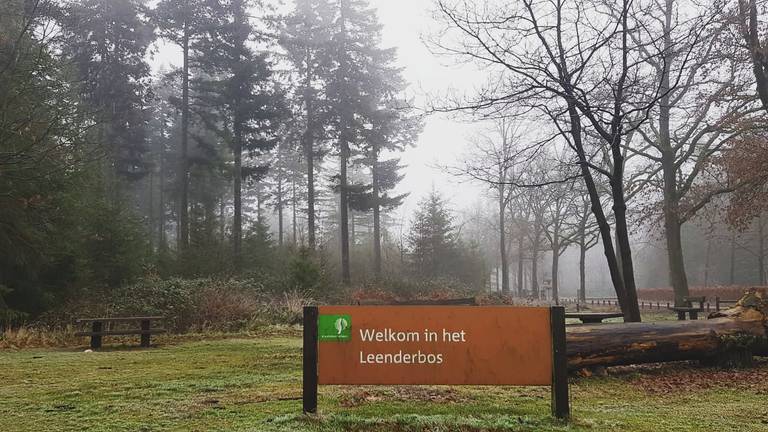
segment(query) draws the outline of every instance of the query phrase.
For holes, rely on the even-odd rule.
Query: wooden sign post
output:
[[[567,419],[570,415],[566,363],[564,310],[562,306],[552,307],[394,306],[309,306],[304,308],[303,373],[303,408],[305,413],[316,413],[318,385],[550,385],[552,390],[552,412],[555,417]]]

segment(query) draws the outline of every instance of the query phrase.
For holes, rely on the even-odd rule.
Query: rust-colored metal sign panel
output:
[[[553,346],[549,308],[486,306],[320,306],[318,310],[317,342],[319,346],[317,364],[318,384],[371,384],[394,385],[402,384],[493,385],[551,385],[553,377]]]

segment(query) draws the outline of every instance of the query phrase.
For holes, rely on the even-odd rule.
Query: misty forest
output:
[[[766,228],[762,205],[766,180],[763,93],[745,38],[750,18],[710,5],[666,4],[590,5],[616,18],[586,25],[585,42],[555,44],[559,33],[579,30],[579,20],[552,28],[527,17],[528,29],[492,24],[496,12],[437,2],[438,31],[425,42],[448,61],[477,63],[488,77],[477,89],[421,95],[403,80],[396,50],[382,45],[376,11],[363,1],[297,1],[293,9],[244,1],[167,0],[151,4],[140,1],[4,1],[2,20],[2,246],[0,307],[6,320],[34,318],[66,302],[111,295],[132,284],[155,285],[161,280],[234,279],[275,295],[306,295],[316,298],[384,291],[400,296],[480,292],[535,299],[617,297],[630,312],[641,288],[673,288],[678,303],[695,287],[766,284]],[[405,214],[397,210],[409,193],[399,185],[408,171],[402,153],[417,144],[426,116],[444,113],[457,121],[480,123],[474,134],[459,138],[466,146],[457,159],[432,168],[460,181],[477,183],[483,199],[461,202],[434,186]],[[156,61],[160,44],[180,52],[178,67]],[[530,16],[546,21],[555,9],[545,1]],[[513,56],[507,45],[524,39]],[[622,24],[636,29],[621,39]],[[411,172],[429,182],[431,173]]]
[[[4,348],[76,347],[86,340],[75,335],[77,318],[163,316],[168,334],[156,339],[173,347],[191,335],[222,334],[295,338],[304,305],[433,304],[467,301],[480,305],[565,306],[567,312],[611,313],[611,324],[568,326],[568,368],[588,377],[613,365],[700,359],[728,351],[723,338],[749,335],[749,355],[768,355],[768,297],[761,288],[768,283],[768,4],[760,0],[477,0],[291,0],[0,0],[0,366]],[[584,408],[572,402],[600,430],[658,430],[629,416],[616,429],[586,400]],[[165,421],[160,411],[148,421],[108,426],[106,430],[136,430]],[[332,416],[316,430],[369,430]],[[308,426],[295,419],[252,430],[298,430]],[[376,396],[377,408],[364,416],[386,418],[388,396]],[[356,407],[369,399],[341,392],[341,407]],[[262,345],[268,359],[291,352],[285,346]],[[707,318],[678,330],[679,314]],[[201,420],[182,429],[221,430]],[[456,430],[508,430],[491,423]],[[736,412],[758,402],[749,398],[728,409]],[[705,344],[696,334],[726,334]],[[673,351],[650,336],[680,343]],[[494,395],[471,394],[487,407]],[[0,413],[16,410],[12,402],[0,402]],[[146,368],[175,368],[172,359]],[[257,416],[285,414],[283,398],[272,413]],[[557,426],[533,421],[530,431]],[[192,356],[213,355],[196,344]],[[0,400],[22,397],[0,389]],[[449,426],[469,413],[443,420]],[[398,400],[422,397],[397,393]],[[79,417],[75,407],[62,415]]]

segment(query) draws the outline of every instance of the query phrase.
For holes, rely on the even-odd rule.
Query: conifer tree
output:
[[[276,133],[284,111],[281,102],[281,93],[272,80],[271,66],[265,53],[256,51],[252,42],[265,42],[264,38],[254,29],[250,13],[255,4],[248,0],[212,0],[212,13],[215,18],[216,26],[211,31],[212,36],[201,45],[202,55],[211,76],[206,80],[201,80],[201,89],[208,104],[216,109],[205,114],[204,123],[229,144],[233,157],[232,177],[233,181],[233,205],[234,211],[232,227],[233,259],[235,269],[241,269],[243,226],[243,179],[259,179],[267,172],[267,166],[259,163],[259,157],[277,144]]]
[[[189,245],[189,187],[190,165],[189,156],[190,92],[190,76],[191,64],[194,60],[195,55],[199,55],[199,50],[196,43],[204,34],[210,25],[209,11],[205,0],[161,0],[154,11],[154,17],[160,32],[160,36],[178,45],[182,51],[182,66],[180,71],[181,77],[181,98],[173,98],[181,111],[180,150],[178,179],[179,193],[179,230],[178,247],[183,253]]]
[[[112,1],[108,0],[78,0],[66,5],[62,13],[61,22],[63,35],[61,47],[64,55],[74,66],[79,79],[83,98],[95,112],[95,120],[99,124],[97,140],[106,154],[106,169],[104,175],[114,180],[110,184],[113,194],[117,193],[115,174],[134,180],[143,177],[147,172],[147,166],[144,156],[148,149],[146,134],[149,100],[149,67],[144,56],[154,36],[143,0]]]
[[[457,239],[453,223],[453,218],[444,200],[434,189],[429,195],[420,201],[411,221],[411,228],[407,236],[411,264],[416,275],[426,278],[434,278],[448,273],[453,263],[458,239]]]
[[[327,116],[327,105],[323,89],[328,79],[329,69],[332,64],[330,49],[332,15],[334,10],[329,0],[297,0],[295,9],[287,16],[281,29],[280,44],[285,49],[288,59],[293,66],[293,72],[296,78],[294,103],[302,108],[295,114],[297,118],[302,120],[303,126],[301,142],[306,164],[307,210],[307,238],[309,249],[314,250],[316,246],[316,220],[315,165],[322,162],[324,134],[324,120]]]
[[[403,100],[395,99],[392,95],[398,91],[402,91],[404,86],[397,73],[393,72],[382,76],[380,83],[384,85],[371,96],[378,102],[378,107],[368,113],[368,126],[363,132],[362,150],[363,156],[359,161],[370,169],[371,180],[369,197],[363,206],[357,206],[357,210],[370,210],[373,214],[374,273],[377,278],[381,276],[382,269],[381,250],[381,212],[400,206],[407,194],[393,195],[389,194],[404,177],[400,172],[403,167],[398,158],[382,159],[382,153],[400,151],[413,144],[421,128],[420,118],[413,115],[411,110]]]
[[[339,207],[342,279],[344,283],[350,283],[349,246],[349,228],[350,188],[347,172],[353,153],[364,151],[366,138],[372,138],[367,131],[376,130],[380,138],[387,135],[382,133],[384,123],[376,124],[376,120],[381,116],[382,100],[393,93],[399,87],[399,77],[392,65],[396,50],[381,48],[381,27],[374,12],[365,0],[340,0],[335,9],[330,51],[333,59],[326,85],[326,93],[328,101],[328,114],[327,121],[336,143],[336,150],[339,156]],[[378,161],[378,150],[373,152]],[[379,151],[383,145],[377,144]]]

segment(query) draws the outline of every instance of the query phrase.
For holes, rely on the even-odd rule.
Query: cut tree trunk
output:
[[[566,331],[568,367],[572,370],[595,366],[607,366],[687,360],[700,360],[718,363],[718,359],[728,359],[734,354],[768,355],[768,295],[764,289],[750,289],[732,309],[711,313],[708,320],[585,325],[568,326]]]

